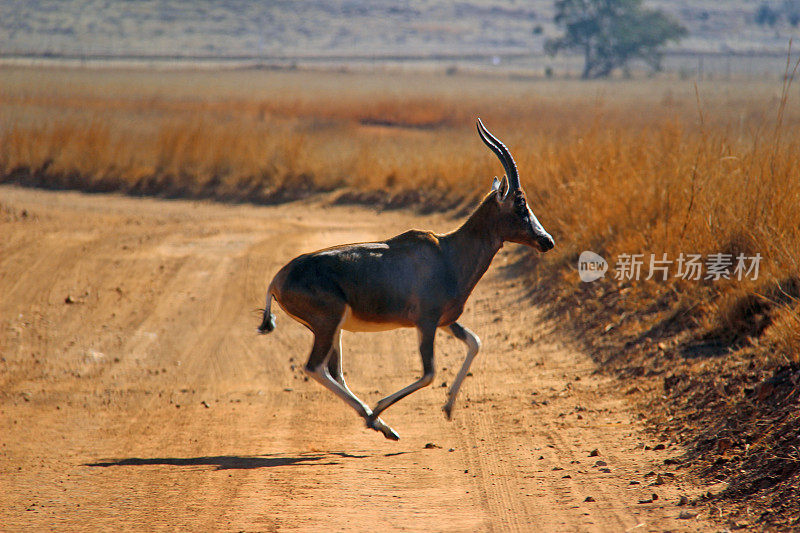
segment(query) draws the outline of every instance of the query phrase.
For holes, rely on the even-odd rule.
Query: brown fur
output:
[[[411,230],[384,241],[336,246],[297,257],[281,269],[270,284],[265,312],[260,331],[267,332],[274,328],[274,317],[270,310],[271,298],[275,299],[287,313],[314,333],[315,342],[305,368],[311,375],[353,407],[367,422],[368,427],[382,431],[387,438],[398,438],[377,416],[395,402],[431,382],[434,374],[433,342],[437,328],[444,328],[467,344],[470,350],[459,379],[451,389],[451,398],[445,407],[448,417],[459,385],[480,343],[476,336],[457,322],[469,296],[504,242],[513,242],[535,247],[544,252],[553,247],[553,241],[527,206],[524,191],[520,188],[508,189],[508,181],[498,182],[462,226],[450,233],[438,234],[429,231]],[[348,390],[341,371],[339,341],[341,328],[357,331],[372,331],[412,326],[418,329],[424,375],[406,388],[384,398],[371,410]]]

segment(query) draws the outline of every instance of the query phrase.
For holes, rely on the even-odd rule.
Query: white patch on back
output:
[[[339,247],[327,250],[316,252],[316,255],[323,256],[338,255],[342,253],[352,253],[356,251],[367,250],[389,250],[389,245],[382,243],[361,243],[348,246],[357,247],[357,250],[348,249],[344,250]],[[377,257],[381,254],[369,254]]]

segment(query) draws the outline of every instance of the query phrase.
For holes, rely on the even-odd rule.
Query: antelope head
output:
[[[554,247],[554,241],[538,220],[528,205],[525,193],[521,186],[516,164],[506,146],[490,133],[484,126],[482,120],[477,119],[477,128],[480,136],[483,141],[499,158],[505,170],[505,174],[502,180],[494,178],[492,189],[498,209],[496,213],[496,228],[502,240],[521,244],[536,248],[543,253]]]

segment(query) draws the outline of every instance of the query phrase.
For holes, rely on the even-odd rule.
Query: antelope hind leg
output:
[[[342,366],[341,329],[338,329],[334,336],[326,364],[328,368],[320,367],[325,375],[326,372],[329,379],[339,385],[339,387],[351,400],[343,398],[349,405],[353,406],[356,410],[365,420],[368,428],[381,432],[387,439],[394,440],[399,440],[399,435],[380,418],[373,418],[372,410],[352,393],[346,383],[343,375]],[[332,389],[329,382],[322,384],[341,397],[340,391]],[[360,404],[360,409],[355,407],[350,401],[354,400]]]

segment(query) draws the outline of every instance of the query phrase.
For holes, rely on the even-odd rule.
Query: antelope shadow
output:
[[[139,458],[135,457],[85,463],[84,466],[95,467],[154,466],[158,465],[175,466],[213,466],[217,470],[266,468],[288,466],[315,465],[319,466],[340,464],[340,461],[332,460],[337,457],[347,459],[361,459],[369,457],[368,455],[355,455],[344,452],[331,452],[318,454],[302,454],[295,456],[272,454],[247,456],[233,455],[190,457],[179,458],[175,457]]]

